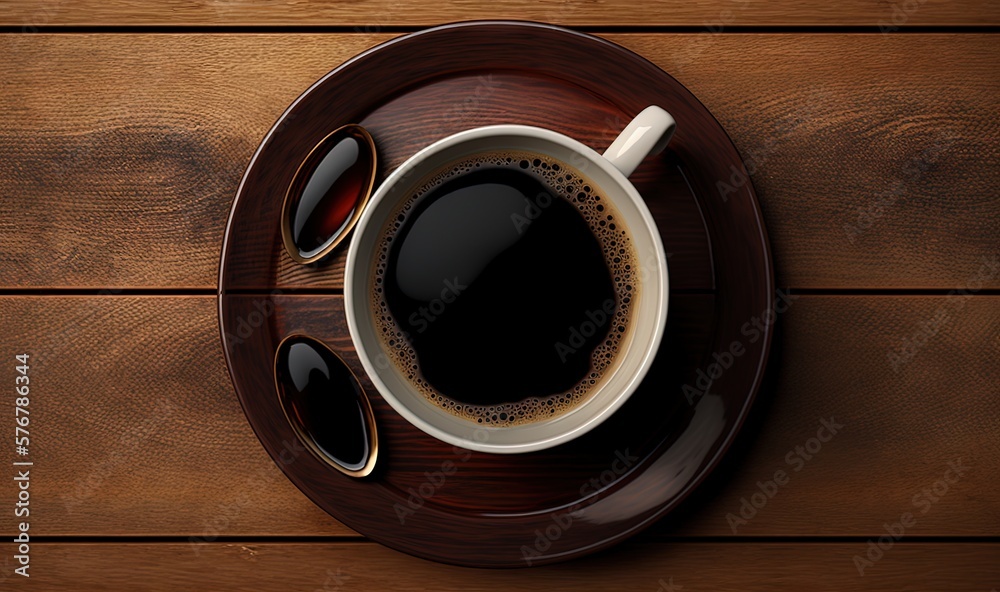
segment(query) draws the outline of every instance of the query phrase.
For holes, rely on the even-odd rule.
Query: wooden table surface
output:
[[[749,590],[982,590],[1000,589],[1000,123],[1000,4],[970,0],[804,2],[800,0],[515,1],[365,2],[0,0],[0,342],[2,382],[15,383],[15,353],[31,354],[31,579],[15,575],[14,543],[1,543],[0,589],[53,590]],[[718,117],[751,168],[773,247],[777,285],[799,297],[779,321],[767,385],[742,437],[716,475],[677,516],[618,548],[592,558],[543,568],[497,571],[450,567],[411,558],[366,540],[323,513],[286,480],[255,438],[236,400],[219,345],[215,292],[222,233],[239,178],[263,135],[297,94],[342,61],[384,40],[431,24],[473,18],[535,19],[584,28],[646,56],[687,86]],[[773,474],[830,419],[843,425],[753,517],[733,528],[731,519]],[[16,487],[8,476],[0,490],[0,532],[16,535]],[[868,548],[907,512],[914,516],[900,539],[884,552]],[[15,431],[13,393],[3,401],[2,432]]]

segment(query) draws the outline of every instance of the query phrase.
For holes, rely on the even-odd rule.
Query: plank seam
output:
[[[732,536],[722,535],[714,536],[640,535],[631,540],[638,542],[674,543],[755,543],[864,543],[871,538],[879,536],[877,532],[870,535],[816,535]],[[32,536],[33,543],[98,543],[109,544],[132,543],[188,543],[193,538],[205,543],[201,538],[182,535],[160,536],[98,536],[90,535],[72,536],[68,535],[58,536]],[[375,543],[370,539],[360,536],[343,535],[285,536],[235,536],[218,536],[209,544],[244,543]],[[908,535],[899,542],[920,543],[1000,543],[1000,536],[986,535]]]
[[[302,34],[330,33],[341,34],[400,34],[421,31],[437,25],[416,26],[404,25],[391,26],[372,24],[342,25],[46,25],[40,26],[0,24],[0,34],[30,34],[45,33],[68,34],[257,34],[265,33]],[[565,26],[564,28],[587,33],[610,34],[632,33],[639,34],[669,33],[676,34],[702,34],[706,32],[723,35],[736,34],[874,34],[896,35],[939,33],[1000,33],[1000,25],[901,25],[889,34],[876,25],[730,25],[721,30],[717,27],[712,28],[701,25],[620,25],[616,26],[600,25]]]
[[[126,296],[216,296],[219,292],[214,288],[45,288],[0,288],[0,297],[50,297],[91,296],[109,297]],[[879,289],[863,288],[801,288],[789,287],[781,289],[789,294],[801,296],[882,296],[892,297],[915,296],[949,296],[959,293],[959,288],[930,288],[926,289],[892,288]],[[343,295],[343,288],[282,287],[273,289],[253,288],[227,290],[226,295]],[[720,291],[706,288],[683,288],[671,290],[671,294],[682,295],[716,295]],[[963,296],[976,297],[1000,296],[1000,288],[985,288],[974,292],[970,291]]]

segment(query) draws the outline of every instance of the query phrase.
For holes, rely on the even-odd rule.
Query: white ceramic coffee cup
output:
[[[355,228],[346,263],[344,297],[350,335],[363,366],[380,394],[398,413],[422,431],[445,442],[468,449],[494,453],[522,453],[548,448],[568,441],[591,430],[616,411],[637,388],[650,367],[664,333],[668,301],[668,274],[666,256],[654,221],[642,198],[627,178],[647,155],[661,151],[676,127],[673,118],[659,106],[646,107],[621,133],[602,156],[578,141],[551,130],[521,125],[496,125],[467,130],[435,142],[410,157],[383,182],[369,202]],[[610,200],[629,232],[640,265],[638,298],[633,301],[631,327],[620,344],[618,359],[583,401],[563,414],[533,422],[506,427],[488,427],[450,413],[427,399],[391,360],[374,320],[372,293],[378,244],[395,210],[429,174],[459,160],[478,154],[506,150],[540,153],[570,165],[586,176],[601,195]]]

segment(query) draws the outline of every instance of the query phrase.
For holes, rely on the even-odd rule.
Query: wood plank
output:
[[[423,26],[468,19],[501,19],[534,20],[560,24],[597,26],[624,25],[648,26],[673,25],[712,27],[759,25],[857,25],[861,26],[976,25],[1000,23],[1000,12],[994,4],[967,0],[922,0],[918,2],[872,2],[864,0],[847,0],[833,4],[808,2],[804,0],[782,0],[778,2],[752,2],[748,0],[704,0],[695,4],[678,0],[653,0],[638,7],[623,0],[588,2],[580,0],[543,0],[531,3],[514,0],[502,0],[495,2],[448,0],[438,3],[409,3],[398,0],[377,0],[363,3],[323,2],[318,0],[253,2],[248,0],[183,1],[166,3],[132,0],[104,3],[95,0],[67,3],[54,0],[40,4],[24,0],[3,0],[0,4],[3,25],[29,27],[73,25],[222,25],[252,25],[357,26],[364,31],[389,26]]]
[[[1000,531],[1000,517],[995,510],[999,497],[987,492],[1000,469],[1000,444],[994,434],[1000,415],[997,399],[1000,371],[996,362],[1000,353],[1000,297],[895,297],[801,296],[781,321],[768,365],[773,382],[761,392],[756,411],[726,464],[716,472],[717,481],[706,489],[704,499],[692,503],[694,516],[678,525],[681,534],[750,535],[798,534],[827,535],[868,535],[907,512],[921,515],[913,532],[923,535],[993,535]],[[744,501],[761,506],[761,489],[775,491],[770,484],[778,470],[787,473],[788,481],[760,508],[744,508]],[[955,484],[936,484],[959,458],[970,469]],[[830,422],[844,425],[826,444],[816,441],[819,429]],[[923,490],[934,487],[949,491],[930,506]],[[670,524],[660,524],[658,532],[673,532]]]
[[[398,48],[385,62],[405,71],[405,75],[387,77],[384,86],[368,85],[368,96],[393,96],[367,111],[359,122],[379,140],[379,177],[396,168],[419,149],[452,134],[476,127],[514,122],[554,129],[603,152],[634,113],[610,106],[635,93],[619,92],[615,101],[597,96],[573,81],[553,79],[578,62],[574,57],[560,65],[549,59],[562,50],[550,47],[544,77],[538,64],[529,72],[514,70],[482,76],[476,70],[463,75],[424,81],[413,87],[420,74],[399,61],[404,57],[416,65],[425,65],[429,61]],[[712,263],[725,260],[725,249],[735,241],[722,239],[721,223],[712,218],[717,209],[746,232],[757,227],[746,222],[753,205],[738,215],[727,207],[715,208],[704,197],[715,195],[716,170],[727,174],[741,156],[732,151],[722,163],[698,163],[690,152],[709,135],[725,143],[709,116],[702,115],[698,123],[675,135],[668,150],[657,161],[639,168],[631,177],[657,224],[669,261],[671,289],[707,291],[726,281],[725,266]],[[307,267],[286,256],[279,236],[260,220],[277,220],[280,204],[274,203],[274,213],[267,211],[273,192],[257,184],[257,190],[242,193],[242,215],[232,220],[230,250],[239,256],[229,258],[223,282],[226,289],[269,289],[275,286],[341,289],[343,285],[346,249],[336,251],[329,261]],[[317,90],[298,105],[318,104],[335,122],[340,109],[352,109],[346,106],[334,107],[326,96],[338,97],[344,82],[327,81],[328,95]],[[282,180],[300,164],[295,159],[256,168],[261,177],[284,191]],[[302,115],[290,114],[281,134],[292,141],[315,132],[315,126],[296,126],[294,118]],[[452,62],[436,64],[450,71],[486,67],[479,58],[462,66]],[[521,46],[524,55],[538,57],[535,48]],[[582,50],[581,54],[597,62],[595,53]],[[615,88],[629,88],[629,81],[617,81]],[[767,258],[761,249],[746,251],[759,254],[760,260]],[[294,150],[290,147],[277,149],[278,155]],[[687,119],[676,108],[674,119]],[[749,270],[753,266],[749,259],[740,269]],[[612,72],[621,65],[611,60]],[[676,154],[689,153],[683,161]],[[303,143],[311,149],[312,139]]]
[[[1000,112],[1000,54],[995,50],[996,40],[986,36],[922,36],[901,42],[878,35],[814,36],[789,35],[769,36],[712,36],[703,41],[666,49],[653,37],[628,36],[623,43],[674,75],[713,111],[740,150],[760,199],[775,261],[777,285],[817,288],[961,288],[978,275],[983,256],[991,257],[1000,251],[1000,184],[1000,145],[995,141],[1000,125],[986,114]],[[1000,286],[1000,274],[991,275],[985,285]]]
[[[337,36],[335,43],[271,46],[266,41],[255,48],[234,36],[228,49],[212,36],[131,36],[132,50],[116,36],[88,36],[78,39],[63,36],[6,37],[2,40],[12,45],[12,58],[0,66],[5,85],[0,95],[0,116],[21,145],[0,147],[0,180],[4,186],[0,209],[3,247],[0,256],[8,286],[210,287],[216,284],[222,236],[235,187],[260,139],[288,103],[325,71],[378,41],[370,36]],[[276,68],[271,83],[260,79],[245,65],[263,60]],[[32,70],[58,88],[57,92],[15,72]],[[278,63],[301,64],[312,62],[314,67],[286,69]],[[53,64],[63,64],[63,72],[52,77]]]
[[[654,528],[660,534],[732,536],[728,514],[739,515],[743,497],[750,501],[762,483],[784,469],[791,479],[745,523],[737,525],[737,535],[873,535],[905,512],[920,512],[926,504],[913,498],[943,478],[949,462],[959,459],[971,469],[920,516],[911,533],[921,536],[994,535],[1000,530],[999,444],[994,433],[1000,414],[997,404],[1000,298],[800,296],[781,318],[771,369],[772,378],[740,442],[734,445],[719,476],[693,496],[694,501],[673,520]],[[33,482],[33,533],[40,535],[114,535],[191,536],[348,535],[352,532],[323,514],[280,474],[250,430],[235,397],[222,359],[213,297],[103,297],[0,297],[0,314],[7,322],[0,349],[32,354],[33,417],[40,430],[31,455],[46,478]],[[786,456],[815,436],[822,420],[832,418],[845,427],[797,470]],[[901,349],[906,339],[922,344],[894,371],[888,353]],[[11,363],[0,368],[0,381],[12,383],[15,370]],[[13,531],[13,515],[0,513],[0,530]],[[339,308],[339,297],[330,296],[330,309]],[[12,413],[0,425],[12,428]]]
[[[160,534],[181,532],[203,538],[259,532],[301,531],[340,534],[351,533],[303,497],[270,460],[246,422],[232,388],[219,341],[215,299],[209,297],[9,297],[0,299],[0,310],[5,321],[4,350],[31,354],[32,422],[38,431],[30,455],[37,471],[47,476],[32,482],[32,527],[40,534]],[[4,364],[3,375],[13,385],[13,365]],[[13,429],[9,398],[3,423]],[[0,524],[11,527],[13,515],[4,516]]]
[[[995,117],[1000,105],[1000,56],[990,35],[680,35],[608,35],[651,59],[691,89],[721,121],[753,170],[773,247],[778,285],[814,288],[959,288],[976,275],[982,254],[995,252],[1000,243],[998,181],[1000,158]],[[0,65],[0,229],[0,254],[5,286],[23,288],[73,287],[214,288],[223,229],[237,180],[260,139],[296,94],[343,60],[388,37],[384,35],[115,35],[0,35],[10,58]],[[983,281],[987,287],[1000,287],[1000,273]]]
[[[632,543],[584,561],[517,570],[481,570],[447,566],[413,558],[370,543],[311,544],[277,543],[213,544],[193,552],[187,544],[95,544],[43,543],[32,545],[31,581],[11,575],[19,589],[52,591],[107,590],[164,591],[206,589],[218,591],[351,590],[460,590],[473,592],[499,590],[547,591],[610,590],[795,590],[840,591],[990,590],[1000,578],[1000,565],[995,561],[1000,545],[984,543],[911,543],[902,539],[859,576],[853,558],[866,552],[866,542],[834,543]]]

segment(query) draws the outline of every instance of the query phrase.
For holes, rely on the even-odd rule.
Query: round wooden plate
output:
[[[759,207],[740,156],[721,126],[695,97],[670,76],[645,59],[599,38],[546,25],[506,22],[479,22],[444,26],[397,38],[351,59],[314,84],[281,116],[254,156],[240,186],[227,227],[220,272],[220,323],[227,360],[239,400],[259,440],[292,482],[324,510],[358,532],[388,546],[421,557],[459,565],[501,567],[537,565],[577,557],[613,545],[658,520],[690,494],[720,460],[743,421],[761,381],[772,334],[769,312],[775,305],[771,259]],[[669,258],[671,290],[667,333],[652,371],[627,404],[601,426],[571,443],[523,456],[475,453],[439,442],[408,424],[382,399],[365,375],[350,342],[342,302],[343,248],[322,265],[298,266],[283,250],[279,226],[282,197],[301,160],[328,131],[354,121],[370,130],[379,148],[379,181],[419,148],[457,131],[488,124],[519,123],[555,129],[602,151],[633,116],[649,104],[662,105],[679,123],[666,154],[646,160],[631,178],[657,220]],[[379,461],[371,478],[353,479],[337,472],[302,449],[279,407],[271,372],[275,349],[285,335],[302,332],[325,341],[350,364],[370,396],[379,429]]]

